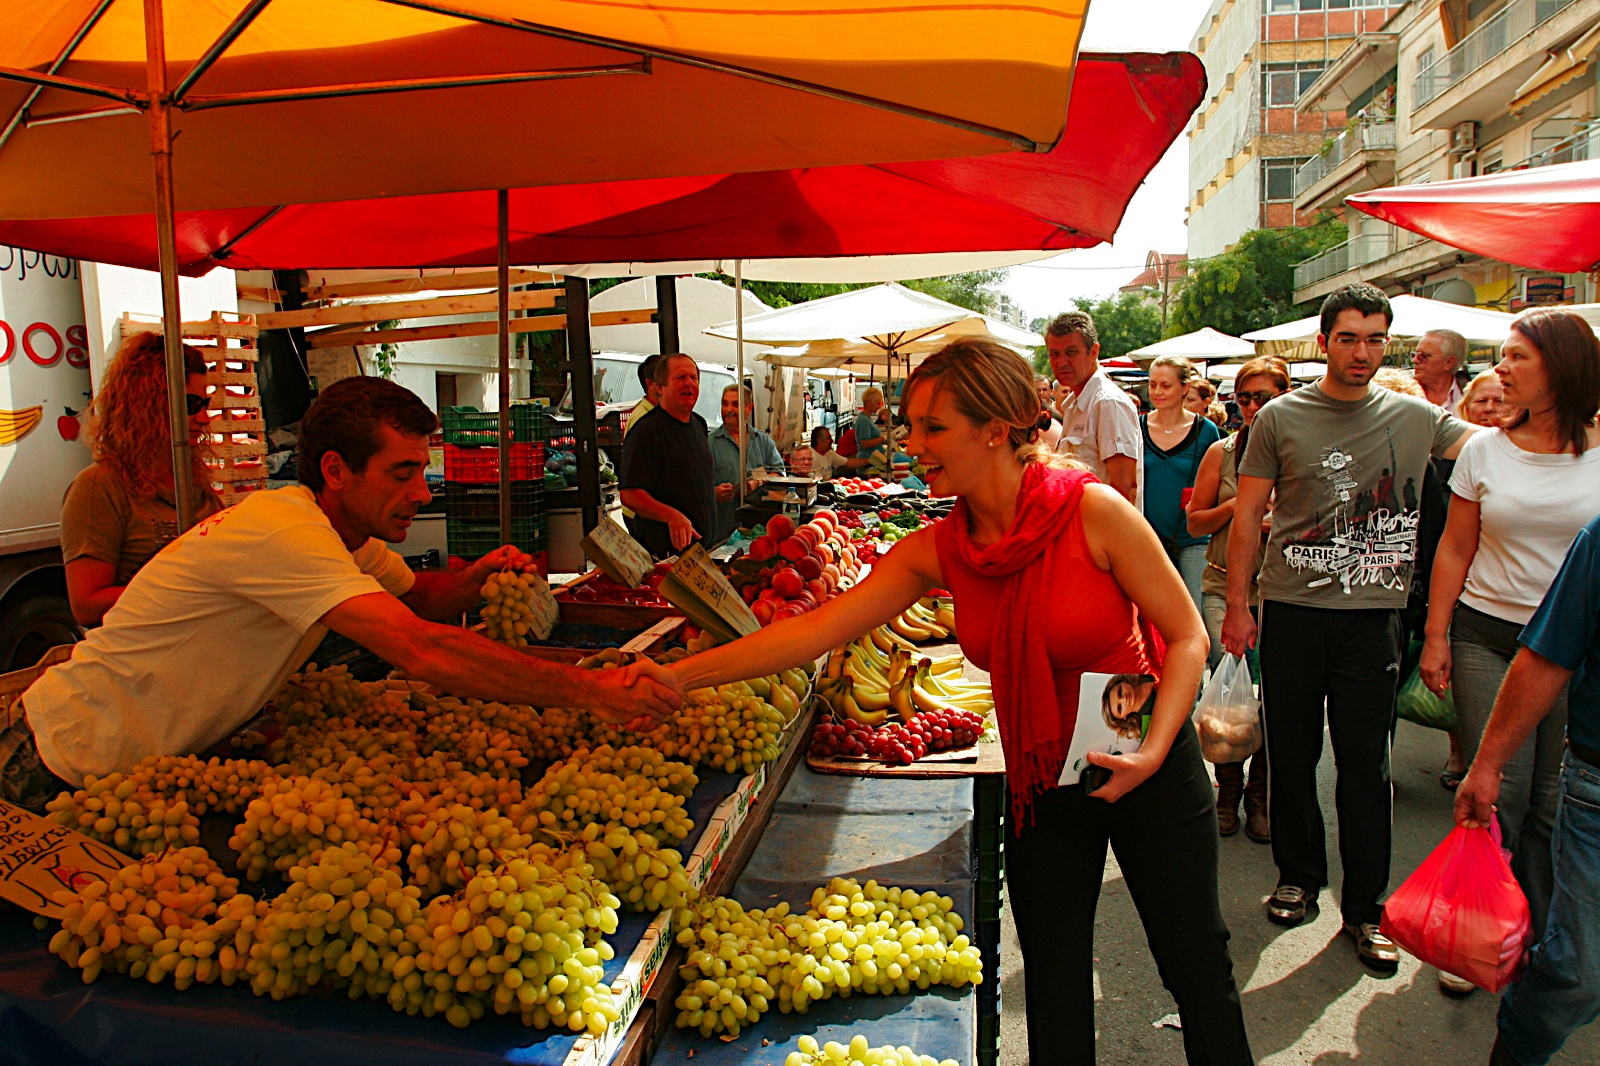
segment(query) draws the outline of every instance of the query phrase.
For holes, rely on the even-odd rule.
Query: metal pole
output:
[[[588,279],[569,275],[566,279],[566,305],[568,361],[573,399],[575,447],[579,478],[579,499],[584,533],[593,530],[600,520],[600,497],[597,428],[595,413],[593,361],[591,347]]]
[[[676,277],[672,275],[659,275],[655,278],[657,303],[658,351],[663,354],[670,354],[680,352],[679,322],[676,283]]]
[[[499,412],[499,520],[501,545],[511,543],[511,454],[512,428],[509,340],[509,194],[506,188],[497,191],[497,242],[498,250],[497,273],[497,337]]]
[[[735,490],[736,507],[743,504],[748,466],[748,442],[749,426],[745,418],[745,372],[743,330],[742,271],[742,260],[735,260],[736,337],[736,354],[738,395],[739,451],[739,475]]]
[[[144,0],[149,100],[148,119],[155,184],[155,209],[162,292],[164,353],[168,387],[169,427],[173,458],[175,504],[180,533],[193,525],[194,515],[190,442],[186,408],[186,381],[177,261],[172,153],[171,107],[168,93],[162,0]]]

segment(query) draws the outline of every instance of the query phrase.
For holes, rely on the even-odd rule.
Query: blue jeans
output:
[[[1169,559],[1178,571],[1187,589],[1198,613],[1202,608],[1202,579],[1205,569],[1207,544],[1203,543],[1181,547],[1165,542],[1163,546]]]
[[[1505,1046],[1522,1066],[1543,1066],[1558,1052],[1571,1034],[1600,1015],[1600,769],[1568,753],[1562,773],[1560,798],[1552,843],[1554,885],[1545,932],[1533,952],[1522,978],[1504,992],[1498,1016],[1499,1035]]]

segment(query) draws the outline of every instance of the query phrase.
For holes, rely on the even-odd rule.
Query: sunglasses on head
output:
[[[1240,403],[1250,403],[1255,406],[1263,406],[1279,394],[1268,391],[1256,391],[1254,392],[1241,392],[1236,395],[1236,401]]]
[[[186,394],[186,408],[188,416],[195,416],[208,409],[209,401],[207,397]]]

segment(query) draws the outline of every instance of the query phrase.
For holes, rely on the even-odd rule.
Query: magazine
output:
[[[1156,691],[1156,677],[1146,674],[1085,673],[1081,679],[1076,723],[1058,785],[1077,785],[1084,769],[1089,765],[1087,754],[1094,751],[1117,755],[1127,755],[1138,751],[1147,729]]]

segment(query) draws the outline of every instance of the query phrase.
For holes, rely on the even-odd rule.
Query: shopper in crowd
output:
[[[1339,842],[1344,872],[1341,906],[1345,929],[1363,962],[1388,973],[1398,965],[1398,949],[1378,930],[1390,866],[1391,823],[1390,746],[1402,637],[1401,617],[1415,560],[1410,541],[1419,518],[1416,491],[1430,455],[1453,459],[1471,428],[1423,401],[1370,386],[1382,362],[1393,311],[1385,294],[1360,282],[1337,289],[1322,304],[1318,345],[1327,355],[1327,372],[1319,382],[1281,397],[1257,413],[1239,473],[1234,519],[1241,529],[1256,529],[1273,498],[1272,532],[1260,577],[1260,656],[1265,722],[1271,752],[1269,804],[1278,885],[1267,902],[1270,920],[1294,926],[1306,919],[1329,875],[1316,779],[1326,720],[1336,759]],[[1249,605],[1249,578],[1257,546],[1250,537],[1230,538],[1224,645],[1237,655],[1256,643],[1258,627]]]
[[[1154,410],[1140,419],[1143,436],[1144,480],[1143,512],[1155,530],[1168,557],[1183,578],[1198,611],[1201,606],[1203,573],[1209,536],[1192,534],[1188,528],[1186,505],[1207,450],[1222,437],[1214,423],[1186,407],[1186,397],[1198,375],[1191,364],[1179,356],[1159,356],[1149,366],[1149,391]]]
[[[1034,379],[1043,411],[1040,417],[1040,443],[1053,451],[1059,446],[1063,428],[1054,408],[1054,397],[1051,379],[1042,374],[1037,374]]]
[[[1264,406],[1290,389],[1288,367],[1282,360],[1271,356],[1255,359],[1241,366],[1235,381],[1235,396],[1244,419],[1240,432],[1210,445],[1202,462],[1187,513],[1187,527],[1192,536],[1208,536],[1202,582],[1202,612],[1210,641],[1209,665],[1214,671],[1224,654],[1221,633],[1227,602],[1228,552],[1237,491],[1239,459],[1247,447],[1251,423]],[[1215,764],[1219,835],[1228,836],[1239,830],[1239,805],[1242,797],[1245,815],[1244,824],[1247,837],[1260,844],[1271,843],[1270,820],[1267,807],[1268,753],[1264,745],[1249,761],[1248,783],[1243,762]],[[1253,537],[1257,548],[1249,567],[1248,603],[1253,614],[1258,611],[1259,595],[1257,577],[1266,540],[1265,526]],[[1247,653],[1253,665],[1255,652]]]
[[[620,487],[622,504],[636,514],[631,528],[634,536],[657,560],[676,554],[714,535],[717,517],[713,461],[706,421],[693,410],[699,395],[699,367],[689,355],[666,355],[655,371],[660,394],[659,407],[642,417],[624,441]]]
[[[1204,416],[1209,420],[1223,433],[1228,432],[1227,425],[1229,417],[1227,408],[1222,402],[1213,401],[1208,404]]]
[[[714,491],[717,506],[715,528],[708,543],[714,546],[725,542],[737,527],[737,512],[744,494],[754,489],[758,483],[755,478],[747,478],[742,492],[738,490],[740,463],[740,437],[745,437],[746,472],[759,470],[780,474],[785,470],[782,457],[772,437],[754,426],[754,403],[749,390],[737,385],[729,385],[724,389],[721,399],[722,423],[708,434],[712,454]]]
[[[1413,374],[1429,402],[1453,413],[1457,410],[1463,394],[1457,379],[1457,372],[1465,363],[1468,349],[1465,337],[1454,330],[1438,329],[1425,332],[1417,343],[1413,356]]]
[[[1507,672],[1469,772],[1456,795],[1455,816],[1461,824],[1484,828],[1495,816],[1498,803],[1504,819],[1502,776],[1542,727],[1542,721],[1563,698],[1568,698],[1567,750],[1560,780],[1552,846],[1551,894],[1543,932],[1518,980],[1506,989],[1501,1000],[1490,1066],[1545,1066],[1577,1029],[1594,1021],[1600,1010],[1600,837],[1600,611],[1600,517],[1579,531],[1547,593],[1518,638],[1519,648]]]
[[[812,431],[809,444],[810,475],[819,480],[831,480],[843,471],[865,465],[865,461],[846,457],[834,449],[831,430],[826,426],[817,426]]]
[[[1492,368],[1480,373],[1470,381],[1464,392],[1456,413],[1458,417],[1475,425],[1497,428],[1510,412],[1503,402],[1503,389],[1498,376]]]
[[[954,595],[964,652],[992,677],[1011,802],[1005,841],[1007,884],[1027,973],[1028,1038],[1033,1063],[1090,1063],[1095,1057],[1093,926],[1109,842],[1134,898],[1163,982],[1178,1004],[1189,1063],[1236,1066],[1252,1063],[1217,895],[1218,855],[1212,790],[1188,719],[1207,652],[1203,623],[1147,522],[1121,495],[1037,444],[1037,395],[1023,359],[990,340],[966,339],[947,346],[912,373],[904,396],[912,430],[906,446],[926,470],[931,490],[958,498],[950,518],[907,536],[879,560],[863,584],[806,615],[673,665],[685,686],[696,688],[808,662],[888,621],[934,587]],[[1092,751],[1088,761],[1113,772],[1092,794],[1079,785],[1056,787],[1079,713],[1095,716],[1097,705],[1078,706],[1083,673],[1160,675],[1149,728],[1137,753],[1115,756]],[[1142,618],[1167,642],[1163,659]]]
[[[61,517],[61,540],[69,600],[74,617],[83,627],[97,626],[120,597],[135,574],[179,533],[174,484],[164,343],[160,333],[142,333],[126,339],[109,366],[89,409],[89,431],[93,461],[75,477],[65,496]],[[198,349],[184,344],[186,410],[192,461],[189,495],[197,521],[222,509],[204,461],[209,452],[210,422],[205,362]]]
[[[1062,408],[1063,434],[1056,449],[1082,462],[1102,481],[1110,485],[1137,507],[1142,504],[1142,437],[1137,404],[1105,374],[1098,361],[1099,350],[1098,335],[1091,315],[1078,311],[1059,314],[1044,329],[1050,366],[1058,381],[1073,393]]]
[[[460,615],[478,604],[487,575],[506,569],[530,570],[531,557],[507,545],[459,571],[413,573],[385,543],[403,541],[418,509],[432,498],[424,476],[435,415],[415,394],[379,377],[352,377],[327,387],[301,420],[298,487],[254,493],[179,537],[135,575],[104,624],[76,646],[71,660],[48,669],[21,697],[22,715],[0,738],[0,797],[37,811],[63,787],[80,787],[88,776],[124,771],[149,757],[203,752],[253,717],[330,629],[353,640],[412,677],[464,697],[547,706],[584,706],[617,725],[668,714],[682,700],[677,678],[648,660],[619,671],[588,671],[527,656],[459,626]]]
[[[1186,410],[1203,417],[1208,417],[1208,412],[1217,395],[1217,387],[1202,375],[1197,369],[1189,379],[1184,396],[1183,405]]]
[[[863,391],[860,398],[860,409],[852,424],[855,433],[856,457],[866,458],[886,442],[880,414],[884,408],[884,395],[880,388],[873,386]]]
[[[1600,429],[1593,424],[1600,405],[1600,343],[1582,317],[1561,309],[1535,309],[1516,319],[1496,367],[1511,414],[1503,427],[1478,434],[1464,445],[1449,486],[1453,496],[1433,572],[1421,676],[1432,692],[1453,692],[1466,758],[1470,765],[1517,647],[1519,634],[1537,609],[1575,537],[1600,511]],[[1567,720],[1567,700],[1559,695],[1532,737],[1498,766],[1503,774],[1498,807],[1504,845],[1513,853],[1512,867],[1528,898],[1536,932],[1543,930],[1551,892],[1551,846]]]
[[[639,382],[644,392],[644,397],[631,410],[624,427],[624,437],[642,417],[659,405],[660,387],[655,380],[655,371],[662,359],[661,354],[652,354],[645,358],[636,369]]]

